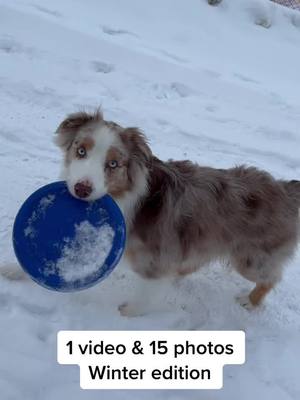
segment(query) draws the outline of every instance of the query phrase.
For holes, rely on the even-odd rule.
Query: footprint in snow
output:
[[[4,139],[5,141],[10,142],[17,143],[24,142],[23,139],[22,135],[18,132],[16,133],[15,131],[11,130],[12,131],[6,130],[0,130],[0,137]]]
[[[234,77],[242,81],[256,84],[260,84],[260,82],[247,76],[237,73],[234,73]]]
[[[128,31],[124,29],[114,28],[107,26],[103,25],[105,26],[101,26],[102,32],[108,35],[114,36],[127,35],[132,36],[138,38],[138,35],[129,31]]]
[[[102,73],[106,74],[111,72],[115,70],[114,66],[115,65],[104,62],[98,61],[93,61],[91,64],[94,71],[98,73]]]
[[[0,294],[0,309],[3,309],[8,310],[10,307],[10,303],[8,298],[9,297],[5,295],[7,294]]]
[[[211,113],[215,113],[218,109],[218,106],[213,104],[209,104],[205,106],[205,110]]]
[[[41,12],[55,17],[61,17],[62,15],[58,12],[54,10],[51,10],[45,7],[41,6],[37,4],[33,4],[32,7]]]
[[[51,306],[42,306],[37,304],[22,302],[21,300],[18,305],[24,310],[28,312],[29,314],[34,315],[42,316],[46,318],[47,318],[54,313],[55,309],[55,307]]]
[[[221,77],[221,74],[213,70],[207,69],[203,69],[203,73],[207,76],[211,78],[217,79]]]
[[[193,304],[192,302],[188,303],[183,302],[179,305],[179,309],[177,310],[176,317],[172,323],[170,328],[174,330],[197,330],[201,329],[206,326],[206,321],[209,320],[210,314],[209,309],[203,304],[196,302]]]
[[[256,131],[259,135],[264,137],[268,139],[282,141],[283,137],[285,141],[295,142],[299,142],[299,140],[298,136],[296,132],[292,132],[288,130],[282,129],[271,129],[265,126],[261,126],[256,129]]]
[[[24,51],[24,49],[22,45],[9,36],[4,36],[0,38],[0,51],[1,51],[8,54],[23,53]]]
[[[152,85],[152,89],[154,93],[155,98],[161,100],[169,99],[184,98],[191,97],[189,96],[195,95],[195,91],[190,88],[189,87],[182,83],[177,82],[173,82],[169,84],[156,84]]]
[[[164,50],[159,50],[160,53],[166,57],[174,61],[181,63],[187,63],[187,60],[184,58],[178,56],[174,54]]]
[[[24,54],[31,57],[35,55],[37,55],[37,51],[33,48],[24,46],[13,38],[12,36],[6,35],[2,35],[4,36],[0,36],[0,55],[1,53],[5,53],[8,55],[13,55]]]

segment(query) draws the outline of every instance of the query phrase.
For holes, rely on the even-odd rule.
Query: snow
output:
[[[144,2],[137,0],[39,0],[0,0],[0,94],[1,98],[0,155],[1,184],[0,203],[0,233],[1,245],[0,264],[4,267],[15,262],[11,241],[11,234],[14,218],[23,201],[39,187],[58,179],[61,154],[53,143],[53,133],[65,114],[82,108],[89,109],[102,105],[106,117],[125,126],[140,126],[148,136],[154,153],[161,158],[191,159],[202,164],[223,168],[243,163],[266,169],[278,178],[300,179],[300,105],[299,82],[300,58],[300,13],[266,0],[225,0],[217,7],[208,6],[206,0],[171,0]],[[134,289],[136,279],[123,261],[107,279],[97,286],[84,292],[71,294],[51,292],[40,287],[31,281],[12,281],[0,276],[0,380],[1,398],[8,400],[51,400],[71,397],[76,400],[111,399],[173,399],[222,400],[263,398],[267,400],[295,400],[300,398],[299,366],[300,352],[300,304],[299,297],[300,275],[300,252],[286,269],[283,280],[260,310],[249,312],[238,305],[233,298],[253,286],[235,273],[219,265],[214,265],[178,283],[176,287],[166,290],[166,307],[161,307],[161,311],[133,319],[121,317],[116,309]],[[224,368],[224,388],[219,391],[108,391],[82,391],[79,387],[79,371],[77,367],[58,365],[56,361],[56,333],[62,329],[244,329],[247,337],[247,363],[243,366],[228,366]]]
[[[36,232],[35,228],[33,226],[36,221],[45,214],[47,208],[53,203],[55,199],[55,195],[50,195],[43,197],[40,201],[36,211],[34,211],[28,220],[28,224],[24,230],[24,233],[25,237],[30,237],[28,238],[34,239]]]
[[[57,274],[66,282],[84,281],[92,276],[100,270],[111,250],[114,237],[114,231],[108,223],[104,224],[99,227],[92,226],[88,221],[84,221],[79,224],[75,225],[75,237],[71,240],[66,238],[64,247],[62,249],[62,255],[55,265],[47,267],[49,269],[48,274]]]

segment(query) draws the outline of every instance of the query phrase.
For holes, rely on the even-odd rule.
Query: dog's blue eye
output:
[[[116,160],[112,160],[108,162],[109,169],[110,168],[112,168],[113,169],[117,167],[118,166],[118,162]]]
[[[77,149],[77,154],[80,158],[84,158],[86,155],[86,149],[82,146]]]

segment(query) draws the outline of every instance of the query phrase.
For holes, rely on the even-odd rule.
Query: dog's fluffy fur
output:
[[[127,220],[128,233],[127,254],[135,271],[145,278],[152,280],[166,276],[183,276],[196,271],[203,265],[217,258],[227,259],[242,276],[256,284],[245,305],[258,305],[271,288],[280,280],[284,264],[294,253],[297,245],[299,229],[300,181],[278,181],[267,173],[252,167],[240,166],[226,170],[203,167],[189,161],[162,161],[153,155],[143,134],[136,128],[125,129],[114,123],[105,121],[101,113],[89,114],[81,112],[68,116],[58,128],[56,142],[63,149],[65,157],[64,175],[71,193],[76,196],[75,184],[79,183],[89,187],[88,194],[84,192],[85,200],[93,200],[108,192],[118,202]],[[85,153],[84,157],[78,154]]]

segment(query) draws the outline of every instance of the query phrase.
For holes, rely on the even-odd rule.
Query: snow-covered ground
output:
[[[156,154],[162,158],[189,158],[200,163],[223,168],[242,163],[253,164],[269,171],[279,178],[300,179],[300,14],[265,0],[226,0],[218,7],[208,6],[206,0],[151,0],[0,0],[0,169],[1,173],[0,214],[1,265],[15,262],[11,241],[12,224],[17,211],[25,198],[40,186],[58,179],[60,154],[52,142],[53,133],[65,114],[83,108],[93,108],[101,104],[106,117],[125,125],[138,126],[145,131]],[[268,400],[296,400],[300,398],[299,364],[300,354],[300,253],[287,268],[283,281],[268,298],[263,308],[250,313],[235,302],[233,297],[252,285],[218,264],[184,280],[168,293],[168,306],[160,312],[133,319],[121,317],[116,309],[134,285],[134,277],[127,273],[125,264],[121,262],[115,273],[97,287],[77,294],[52,293],[29,281],[12,282],[0,277],[0,395],[2,400],[113,399],[167,399],[226,400],[262,398]],[[82,391],[79,387],[79,367],[58,365],[56,361],[56,332],[62,329],[244,329],[247,336],[247,363],[243,366],[228,366],[224,368],[224,388],[219,391],[108,391]],[[271,25],[269,30],[258,24]]]

